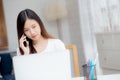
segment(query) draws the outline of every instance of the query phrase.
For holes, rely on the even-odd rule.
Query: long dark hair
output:
[[[27,19],[33,19],[38,22],[39,25],[41,30],[41,34],[44,38],[48,39],[49,38],[54,38],[50,35],[49,35],[45,28],[43,23],[40,18],[33,10],[29,9],[24,9],[26,10],[22,10],[18,15],[17,20],[17,27],[18,39],[18,43],[21,37],[24,33],[24,26]],[[30,54],[32,54],[37,52],[33,46],[33,44],[32,40],[28,38],[30,51]],[[23,50],[19,47],[21,55],[22,54],[23,55],[24,54]]]

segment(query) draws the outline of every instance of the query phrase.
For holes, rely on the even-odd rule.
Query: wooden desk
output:
[[[120,80],[120,74],[114,74],[110,75],[98,75],[97,78],[99,80]],[[84,80],[84,77],[78,77],[76,78],[72,78],[72,80]]]

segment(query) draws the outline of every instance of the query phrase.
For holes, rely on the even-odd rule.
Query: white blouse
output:
[[[51,52],[52,51],[65,50],[65,46],[63,42],[59,39],[48,39],[48,43],[46,49],[45,49],[40,53]],[[18,47],[17,51],[17,55],[20,55],[20,52]]]

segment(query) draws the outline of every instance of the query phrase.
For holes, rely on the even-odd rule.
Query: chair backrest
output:
[[[78,54],[76,45],[68,45],[67,44],[66,49],[71,49],[73,54],[73,61],[74,59],[73,63],[74,61],[75,74],[76,77],[80,77],[79,62],[78,61]]]

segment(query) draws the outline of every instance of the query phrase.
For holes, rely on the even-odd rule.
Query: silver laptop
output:
[[[71,74],[70,59],[70,54],[68,50],[65,50],[63,51],[50,52],[46,53],[34,54],[21,56],[17,56],[13,57],[13,63],[15,75],[16,80],[71,80]]]

